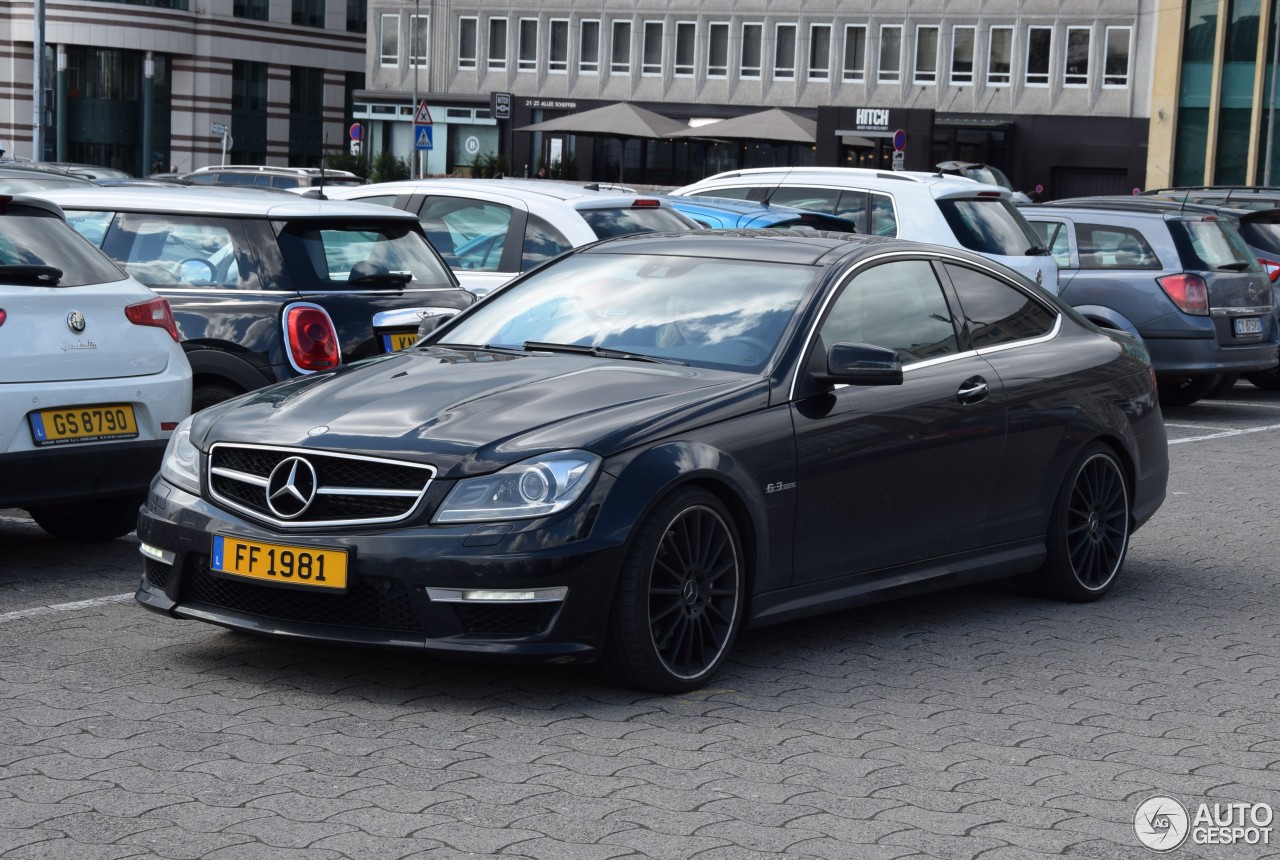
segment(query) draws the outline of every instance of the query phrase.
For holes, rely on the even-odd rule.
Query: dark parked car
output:
[[[1059,262],[1060,297],[1095,323],[1128,332],[1144,341],[1158,376],[1162,403],[1169,406],[1189,405],[1210,393],[1227,373],[1251,375],[1275,371],[1280,340],[1272,287],[1257,259],[1240,236],[1234,220],[1213,209],[1141,197],[1068,199],[1021,210]]]
[[[883,238],[764,230],[627,236],[566,253],[446,322],[413,349],[248,394],[197,415],[177,430],[138,527],[145,572],[136,598],[153,611],[291,639],[382,645],[456,656],[559,663],[598,659],[623,683],[660,692],[696,689],[717,672],[739,630],[945,586],[1020,574],[1048,592],[1080,602],[1099,598],[1114,586],[1132,534],[1164,499],[1168,465],[1164,429],[1147,354],[1132,337],[1099,329],[1015,273],[969,252]]]
[[[411,345],[423,316],[455,311],[473,302],[427,242],[415,217],[385,207],[339,201],[305,199],[287,192],[243,188],[126,186],[106,188],[90,185],[80,189],[39,193],[64,208],[68,222],[132,275],[170,301],[195,377],[193,408],[197,410],[264,385]]]

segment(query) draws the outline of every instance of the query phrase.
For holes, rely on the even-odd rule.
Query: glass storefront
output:
[[[168,169],[170,149],[170,90],[169,57],[153,53],[151,152],[144,158],[141,142],[143,136],[145,81],[145,52],[70,46],[67,50],[66,93],[66,117],[55,117],[55,135],[65,135],[67,160],[116,168],[135,174],[145,175],[155,169]]]

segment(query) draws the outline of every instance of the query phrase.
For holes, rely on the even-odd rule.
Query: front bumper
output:
[[[568,516],[514,525],[510,532],[495,536],[493,525],[433,526],[422,524],[393,529],[340,531],[332,529],[284,534],[266,529],[157,479],[141,516],[137,534],[144,547],[144,575],[135,599],[145,608],[177,618],[194,619],[244,631],[297,640],[352,644],[432,652],[444,656],[513,661],[566,663],[594,661],[603,645],[615,580],[626,547],[578,537],[582,530],[577,517]],[[336,594],[283,587],[208,570],[214,533],[254,540],[348,550],[349,582],[347,592]],[[459,591],[537,591],[538,600],[458,600]],[[544,599],[550,589],[567,589],[562,600]]]
[[[1208,374],[1230,372],[1243,373],[1277,367],[1278,347],[1274,339],[1246,345],[1222,346],[1213,338],[1161,337],[1144,334],[1143,340],[1158,376]]]

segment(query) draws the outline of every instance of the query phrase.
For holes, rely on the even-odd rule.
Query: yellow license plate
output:
[[[393,352],[405,349],[414,345],[418,339],[417,331],[405,333],[392,333],[384,335],[384,341],[388,350]]]
[[[328,549],[252,541],[221,535],[214,535],[210,568],[221,573],[277,584],[341,591],[347,587],[347,550]]]
[[[133,406],[129,404],[111,404],[40,410],[30,413],[28,417],[33,439],[37,446],[90,442],[112,439],[124,439],[135,438],[139,435]]]

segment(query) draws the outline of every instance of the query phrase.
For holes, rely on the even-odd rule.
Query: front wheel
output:
[[[82,542],[108,541],[123,536],[134,530],[138,520],[140,506],[145,499],[145,492],[126,496],[79,502],[69,502],[29,508],[28,512],[36,523],[51,536],[63,540]]]
[[[743,613],[745,576],[741,542],[728,510],[712,493],[689,487],[667,496],[642,523],[620,573],[603,664],[616,681],[631,687],[663,693],[687,692],[704,686],[722,664],[736,636]]]
[[[1051,514],[1046,541],[1048,553],[1045,564],[1030,578],[1039,591],[1058,598],[1080,602],[1098,600],[1112,588],[1126,556],[1132,520],[1131,500],[1124,471],[1113,450],[1099,442],[1086,449],[1067,474]]]

